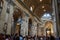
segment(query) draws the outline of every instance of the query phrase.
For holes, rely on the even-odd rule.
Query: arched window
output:
[[[42,16],[43,17],[41,18],[46,20],[47,19],[51,19],[51,17],[50,13],[46,13]]]

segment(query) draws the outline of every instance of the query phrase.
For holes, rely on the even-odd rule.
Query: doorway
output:
[[[29,18],[28,29],[28,35],[31,35],[31,30],[32,24],[32,20],[33,19]]]
[[[17,23],[16,25],[16,29],[15,33],[19,34],[19,36],[21,31],[21,27],[20,23]]]

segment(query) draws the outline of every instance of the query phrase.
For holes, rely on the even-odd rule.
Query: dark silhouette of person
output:
[[[55,40],[55,37],[52,35],[50,35],[50,40]]]

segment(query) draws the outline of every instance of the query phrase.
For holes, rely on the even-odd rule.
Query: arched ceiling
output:
[[[24,0],[24,2],[29,9],[30,9],[31,6],[33,10],[32,12],[38,16],[39,17],[40,17],[46,12],[50,12],[51,14],[52,10],[52,4],[51,0]],[[44,8],[41,7],[45,6],[44,7]]]
[[[52,11],[52,4],[51,0],[41,0],[43,1],[37,0],[24,0],[23,3],[26,4],[26,5],[29,9],[29,11],[31,6],[33,10],[32,12],[34,12],[32,13],[39,17],[43,17],[41,16],[46,12],[47,12],[51,13]],[[14,20],[17,20],[22,14],[21,10],[18,8],[17,7],[14,11],[14,15],[13,13]]]

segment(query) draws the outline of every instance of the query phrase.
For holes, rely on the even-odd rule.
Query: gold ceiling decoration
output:
[[[26,4],[28,8],[32,7],[32,4],[33,6],[32,10],[33,8],[33,11],[32,12],[38,16],[39,17],[40,17],[46,12],[52,12],[52,4],[51,0],[24,0],[25,5]],[[41,7],[44,6],[44,8]],[[41,2],[40,3],[40,1],[41,1]],[[45,11],[45,12],[44,13],[44,11]]]

